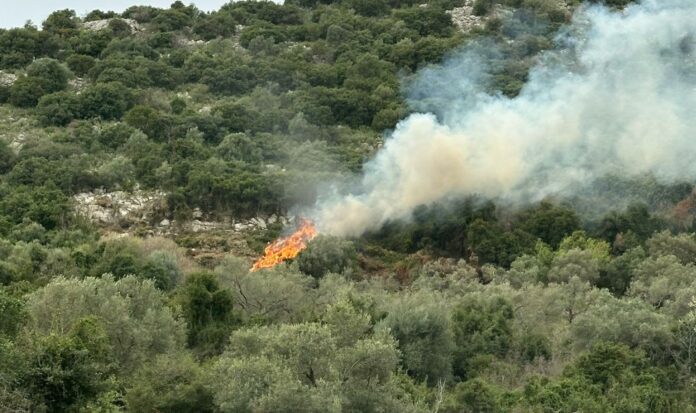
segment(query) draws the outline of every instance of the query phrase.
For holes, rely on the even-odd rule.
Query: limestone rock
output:
[[[475,28],[480,28],[484,26],[484,18],[481,16],[477,16],[473,14],[473,0],[468,0],[463,7],[457,7],[446,12],[451,16],[453,24],[462,32],[468,32]]]
[[[103,20],[98,20],[86,22],[82,24],[83,28],[94,31],[99,31],[108,28],[109,24],[112,19],[101,19]],[[133,32],[139,32],[143,30],[137,21],[130,19],[121,19],[130,27]]]
[[[0,86],[4,86],[7,87],[12,86],[16,80],[17,80],[18,76],[12,73],[8,73],[3,71],[0,71]]]
[[[106,193],[102,191],[88,192],[75,195],[73,199],[76,212],[84,216],[97,224],[127,226],[147,222],[153,214],[159,210],[163,204],[166,194],[160,191],[150,192],[138,190],[131,192],[118,191]]]
[[[69,85],[74,89],[79,92],[83,90],[87,85],[88,82],[84,79],[82,78],[76,77],[74,78],[69,80]]]

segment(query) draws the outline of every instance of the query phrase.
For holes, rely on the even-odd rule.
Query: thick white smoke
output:
[[[480,70],[456,70],[474,67],[470,53],[464,53],[440,69],[425,72],[415,84],[422,95],[425,88],[431,88],[434,100],[448,104],[437,108],[438,114],[415,114],[400,122],[377,156],[366,165],[360,193],[320,201],[313,215],[321,231],[336,235],[353,236],[378,227],[388,220],[408,217],[415,207],[455,196],[474,194],[517,202],[529,202],[556,194],[567,194],[583,184],[610,173],[630,176],[649,173],[666,182],[696,177],[696,0],[650,0],[617,13],[598,7],[580,10],[562,40],[564,47],[543,57],[518,97],[489,96],[478,92]]]

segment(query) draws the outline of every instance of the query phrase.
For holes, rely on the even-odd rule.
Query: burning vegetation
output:
[[[307,243],[317,236],[317,231],[313,222],[307,219],[301,219],[297,230],[289,236],[280,238],[268,245],[264,251],[264,256],[255,262],[250,271],[256,271],[260,269],[273,267],[287,260],[294,258],[307,247]]]

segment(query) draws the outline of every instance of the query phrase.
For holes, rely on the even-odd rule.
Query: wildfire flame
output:
[[[264,256],[255,262],[250,271],[256,271],[260,269],[273,267],[287,260],[294,258],[303,250],[307,247],[307,243],[317,235],[317,230],[313,223],[309,220],[305,219],[301,219],[297,230],[292,234],[286,237],[280,238],[268,245],[265,249]]]

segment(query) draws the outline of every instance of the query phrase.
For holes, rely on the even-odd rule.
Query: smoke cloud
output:
[[[582,185],[609,174],[627,177],[650,173],[662,182],[696,178],[696,5],[693,0],[649,0],[617,13],[598,6],[579,10],[570,25],[558,38],[559,48],[542,56],[521,93],[515,98],[486,94],[480,88],[487,69],[477,50],[466,50],[439,68],[424,71],[413,84],[412,95],[431,113],[416,113],[400,122],[377,155],[366,165],[360,192],[320,200],[312,214],[322,232],[344,236],[357,236],[390,220],[408,218],[415,207],[463,195],[477,195],[517,203],[533,202],[552,195],[570,194]]]

